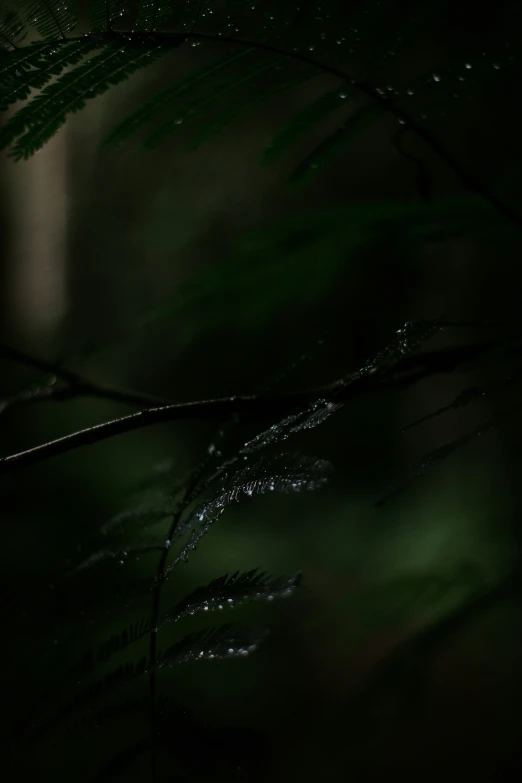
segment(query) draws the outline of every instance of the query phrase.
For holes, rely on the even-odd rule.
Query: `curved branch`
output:
[[[432,374],[440,372],[452,372],[462,363],[485,353],[497,343],[488,342],[483,344],[456,348],[405,357],[386,370],[368,374],[354,373],[331,383],[304,390],[275,395],[237,395],[221,398],[150,407],[128,415],[81,430],[24,451],[0,459],[0,475],[86,445],[93,444],[112,437],[156,424],[182,420],[222,418],[232,414],[247,414],[251,416],[263,416],[284,414],[297,406],[306,404],[322,397],[334,397],[341,403],[365,395],[408,386]]]
[[[5,358],[18,363],[52,375],[62,379],[68,386],[45,386],[32,395],[19,394],[0,402],[0,412],[14,405],[38,402],[49,400],[61,401],[82,396],[94,397],[141,407],[157,407],[172,403],[173,401],[132,391],[126,391],[114,389],[97,384],[74,372],[60,366],[32,356],[18,349],[13,348],[4,344],[0,344],[0,357]]]

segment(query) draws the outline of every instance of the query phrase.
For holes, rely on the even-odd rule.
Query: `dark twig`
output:
[[[75,432],[33,448],[0,459],[0,475],[89,444],[93,444],[114,436],[155,424],[190,419],[204,419],[223,418],[232,414],[246,414],[252,416],[263,416],[283,414],[296,407],[310,402],[321,397],[335,397],[341,402],[393,388],[402,388],[438,372],[452,372],[462,363],[488,351],[495,343],[477,345],[421,354],[399,360],[390,368],[385,371],[362,375],[356,373],[331,383],[304,390],[275,395],[238,395],[221,398],[150,407],[117,419]]]
[[[114,389],[95,383],[72,371],[47,361],[32,356],[18,349],[13,348],[4,344],[0,344],[0,357],[10,360],[56,377],[64,381],[68,385],[44,385],[32,391],[25,391],[0,402],[0,412],[15,405],[51,400],[61,401],[84,396],[102,398],[135,406],[146,407],[156,407],[167,404],[173,401],[134,392]]]

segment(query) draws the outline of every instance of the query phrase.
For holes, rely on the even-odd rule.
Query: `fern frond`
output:
[[[209,500],[200,504],[176,530],[176,539],[191,531],[188,541],[181,549],[175,558],[160,576],[165,580],[180,562],[187,562],[191,551],[195,550],[199,542],[209,531],[211,527],[224,512],[227,506],[245,496],[250,496],[275,491],[287,493],[317,490],[325,484],[332,469],[331,464],[324,460],[307,457],[297,454],[283,454],[273,457],[262,457],[254,464],[236,471],[230,478],[225,478],[221,486]],[[205,487],[218,477],[222,479],[222,468],[205,482]]]
[[[0,66],[2,66],[4,60],[8,62],[4,52],[11,53],[17,49],[19,43],[26,37],[28,30],[26,23],[19,13],[13,9],[9,9],[0,14]],[[4,68],[0,67],[0,74]]]
[[[276,63],[272,66],[277,73],[277,80],[270,79],[267,85],[259,85],[245,96],[241,96],[228,107],[203,125],[200,130],[189,139],[189,146],[195,150],[201,145],[210,141],[219,134],[229,125],[247,112],[251,111],[261,104],[275,97],[281,92],[288,91],[290,88],[311,80],[317,73],[317,69],[313,68],[301,70],[298,74],[290,73],[286,75],[278,71],[282,67]]]
[[[136,111],[114,129],[104,142],[107,146],[114,146],[122,143],[145,125],[153,121],[166,109],[170,110],[171,115],[177,110],[181,116],[181,111],[187,104],[187,100],[193,93],[194,88],[212,88],[214,76],[232,64],[245,58],[253,51],[245,50],[227,55],[197,69],[171,86],[162,90],[147,101]]]
[[[339,87],[321,95],[291,117],[287,124],[281,128],[261,154],[260,162],[264,165],[271,164],[287,151],[303,136],[308,133],[317,125],[336,111],[344,108],[347,102],[355,97],[355,91],[346,87]]]
[[[102,526],[101,533],[106,534],[115,528],[121,528],[128,523],[139,523],[140,527],[146,529],[160,522],[167,517],[175,512],[176,504],[172,499],[167,498],[162,500],[143,503],[133,508],[118,513]]]
[[[316,490],[325,484],[332,469],[331,463],[321,459],[288,453],[278,455],[261,457],[253,464],[235,471],[230,477],[226,477],[220,488],[216,491],[212,498],[200,504],[185,523],[178,529],[178,536],[190,529],[196,521],[204,522],[215,519],[227,506],[245,496],[252,496],[274,491],[287,493]],[[209,483],[215,479],[211,476]],[[222,472],[220,468],[218,475]]]
[[[60,712],[59,718],[62,719],[77,708],[86,706],[92,701],[106,695],[114,690],[124,686],[144,675],[147,671],[147,659],[144,657],[137,662],[129,662],[120,665],[116,668],[109,671],[102,677],[90,683],[83,689],[78,692],[72,702],[64,710]]]
[[[72,0],[19,0],[26,19],[37,31],[44,39],[53,37],[65,39],[67,33],[74,29],[78,22],[74,7]]]
[[[253,464],[236,471],[226,482],[211,500],[200,505],[194,515],[199,519],[213,516],[216,511],[240,499],[241,496],[251,496],[274,491],[287,493],[305,491],[313,491],[323,486],[332,470],[331,464],[325,460],[313,457],[308,457],[298,454],[287,453],[274,456],[265,456],[260,458]]]
[[[146,636],[150,633],[150,623],[148,618],[143,618],[134,623],[130,626],[122,631],[114,634],[108,639],[99,645],[96,651],[89,651],[83,658],[80,668],[83,673],[91,670],[101,663],[107,663],[116,655],[128,647]]]
[[[92,31],[112,31],[114,23],[123,17],[125,13],[132,9],[132,0],[90,0],[89,4],[90,20]]]
[[[342,403],[337,403],[321,398],[314,401],[296,413],[290,414],[277,423],[273,425],[245,443],[241,449],[240,454],[247,455],[273,444],[286,440],[291,433],[295,433],[307,429],[311,429],[321,424],[342,407]]]
[[[339,128],[327,137],[295,168],[290,177],[290,182],[294,184],[304,184],[317,174],[319,168],[324,164],[329,162],[338,155],[339,151],[352,142],[355,136],[366,131],[380,114],[380,108],[374,104],[364,106],[356,112]]]
[[[157,668],[169,667],[179,663],[200,660],[208,660],[226,658],[244,657],[255,651],[268,634],[266,630],[251,629],[245,626],[232,624],[226,624],[216,628],[210,628],[191,633],[158,656]]]
[[[68,67],[78,64],[89,53],[98,47],[91,42],[76,41],[59,48],[54,48],[51,44],[47,47],[38,46],[25,48],[17,51],[3,67],[0,64],[0,111],[5,111],[13,104],[28,97],[32,90],[42,88],[51,81],[52,77],[59,75]]]
[[[255,89],[255,85],[249,85],[261,75],[268,73],[272,75],[277,72],[278,63],[282,62],[283,58],[276,60],[270,58],[268,63],[265,58],[261,63],[255,62],[249,67],[247,73],[237,79],[231,80],[229,77],[209,91],[207,84],[204,94],[198,98],[185,104],[181,117],[177,111],[164,120],[144,142],[144,147],[151,149],[161,143],[178,128],[185,120],[192,121],[207,112],[227,98],[229,94],[234,94],[243,86],[250,86],[251,90]]]
[[[75,576],[93,567],[97,566],[101,563],[109,561],[117,562],[121,564],[131,555],[140,555],[155,551],[159,552],[164,550],[166,544],[159,542],[146,542],[134,544],[130,546],[119,549],[113,548],[105,548],[92,553],[89,557],[83,560],[67,573],[68,577]]]
[[[245,573],[235,572],[229,579],[228,574],[214,579],[207,585],[199,587],[188,595],[169,612],[166,619],[176,621],[188,615],[193,615],[198,612],[220,610],[224,608],[234,608],[248,601],[255,600],[266,600],[271,601],[275,597],[290,596],[301,581],[301,573],[291,577],[271,577],[255,569]]]
[[[86,101],[104,93],[112,86],[124,81],[137,71],[153,63],[166,52],[158,47],[151,50],[137,50],[132,47],[108,45],[101,53],[94,56],[48,86],[28,104],[20,109],[6,124],[0,131],[0,149],[4,149],[18,139],[9,154],[16,159],[27,158],[44,145],[59,129],[65,121],[68,114],[76,112],[84,108]]]
[[[393,486],[388,493],[376,502],[374,505],[378,507],[383,505],[389,500],[405,490],[418,478],[422,477],[430,470],[452,455],[456,451],[491,429],[497,426],[505,419],[519,413],[519,408],[515,407],[503,411],[497,418],[491,419],[467,433],[433,450],[421,459],[416,467],[412,469],[401,483]]]
[[[169,21],[172,17],[174,12],[172,0],[141,0],[136,20],[136,25],[137,29],[152,32],[156,30],[161,24]]]

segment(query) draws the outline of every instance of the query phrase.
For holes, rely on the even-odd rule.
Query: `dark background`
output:
[[[406,319],[509,320],[512,325],[447,329],[428,346],[435,349],[519,336],[521,230],[461,186],[450,170],[412,137],[407,144],[429,167],[433,180],[431,205],[423,203],[415,186],[415,170],[390,143],[397,122],[382,116],[303,188],[287,187],[290,172],[341,120],[333,115],[272,167],[259,167],[259,152],[291,114],[337,82],[322,76],[257,109],[208,145],[191,152],[187,128],[155,150],[137,156],[132,142],[109,152],[99,146],[113,126],[155,89],[220,53],[219,45],[179,51],[86,107],[38,154],[22,164],[1,157],[2,340],[41,357],[63,360],[90,379],[181,401],[252,391],[305,356],[280,387],[293,390],[333,380],[357,368],[390,341]],[[328,487],[317,494],[257,498],[230,508],[168,587],[173,599],[218,575],[257,566],[274,574],[304,571],[303,585],[291,599],[239,609],[238,617],[268,625],[273,633],[258,653],[244,660],[187,664],[166,676],[171,693],[217,727],[211,741],[194,741],[194,754],[236,757],[239,779],[340,781],[389,774],[515,774],[520,767],[521,611],[519,588],[499,590],[481,609],[445,626],[444,618],[503,578],[516,560],[520,542],[520,414],[516,384],[402,433],[408,423],[452,401],[465,387],[502,382],[517,366],[513,357],[472,363],[451,374],[437,374],[405,390],[351,402],[319,429],[296,436],[296,449],[332,460],[336,472]],[[4,711],[11,727],[49,704],[48,690],[83,652],[126,623],[113,615],[91,625],[82,615],[93,596],[88,580],[63,592],[62,574],[96,547],[99,526],[127,504],[133,485],[156,464],[170,457],[181,474],[200,459],[220,422],[184,422],[139,430],[2,478]],[[483,14],[464,2],[451,14],[443,3],[438,22],[411,30],[409,42],[378,70],[378,84],[395,86],[408,109],[443,139],[459,161],[512,206],[520,205],[520,126],[517,103],[519,33],[511,4],[497,4]],[[3,455],[129,412],[129,407],[91,399],[14,406],[2,415]],[[17,758],[16,776],[50,772],[55,780],[85,779],[111,751],[104,729],[79,739],[44,740],[32,757]],[[492,418],[500,423],[441,462],[381,508],[373,504],[427,454]],[[346,67],[364,73],[369,51],[381,51],[372,25],[347,34]],[[6,397],[43,376],[3,360],[2,395]],[[239,424],[239,441],[273,422],[261,419]],[[427,628],[441,629],[419,645],[400,646]],[[110,591],[115,575],[104,571],[93,591]],[[153,560],[127,567],[137,576],[149,574]],[[408,99],[402,86],[415,78],[420,85]]]

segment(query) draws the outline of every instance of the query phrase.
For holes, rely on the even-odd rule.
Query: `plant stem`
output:
[[[407,386],[429,375],[439,372],[452,372],[459,364],[480,355],[496,345],[492,342],[406,357],[398,361],[389,369],[371,374],[354,373],[331,383],[307,389],[275,395],[238,395],[221,398],[150,407],[131,414],[78,431],[21,452],[0,459],[0,475],[75,449],[144,427],[166,422],[193,419],[209,419],[225,417],[234,413],[261,416],[283,414],[296,407],[320,398],[334,395],[341,403],[364,395]]]

